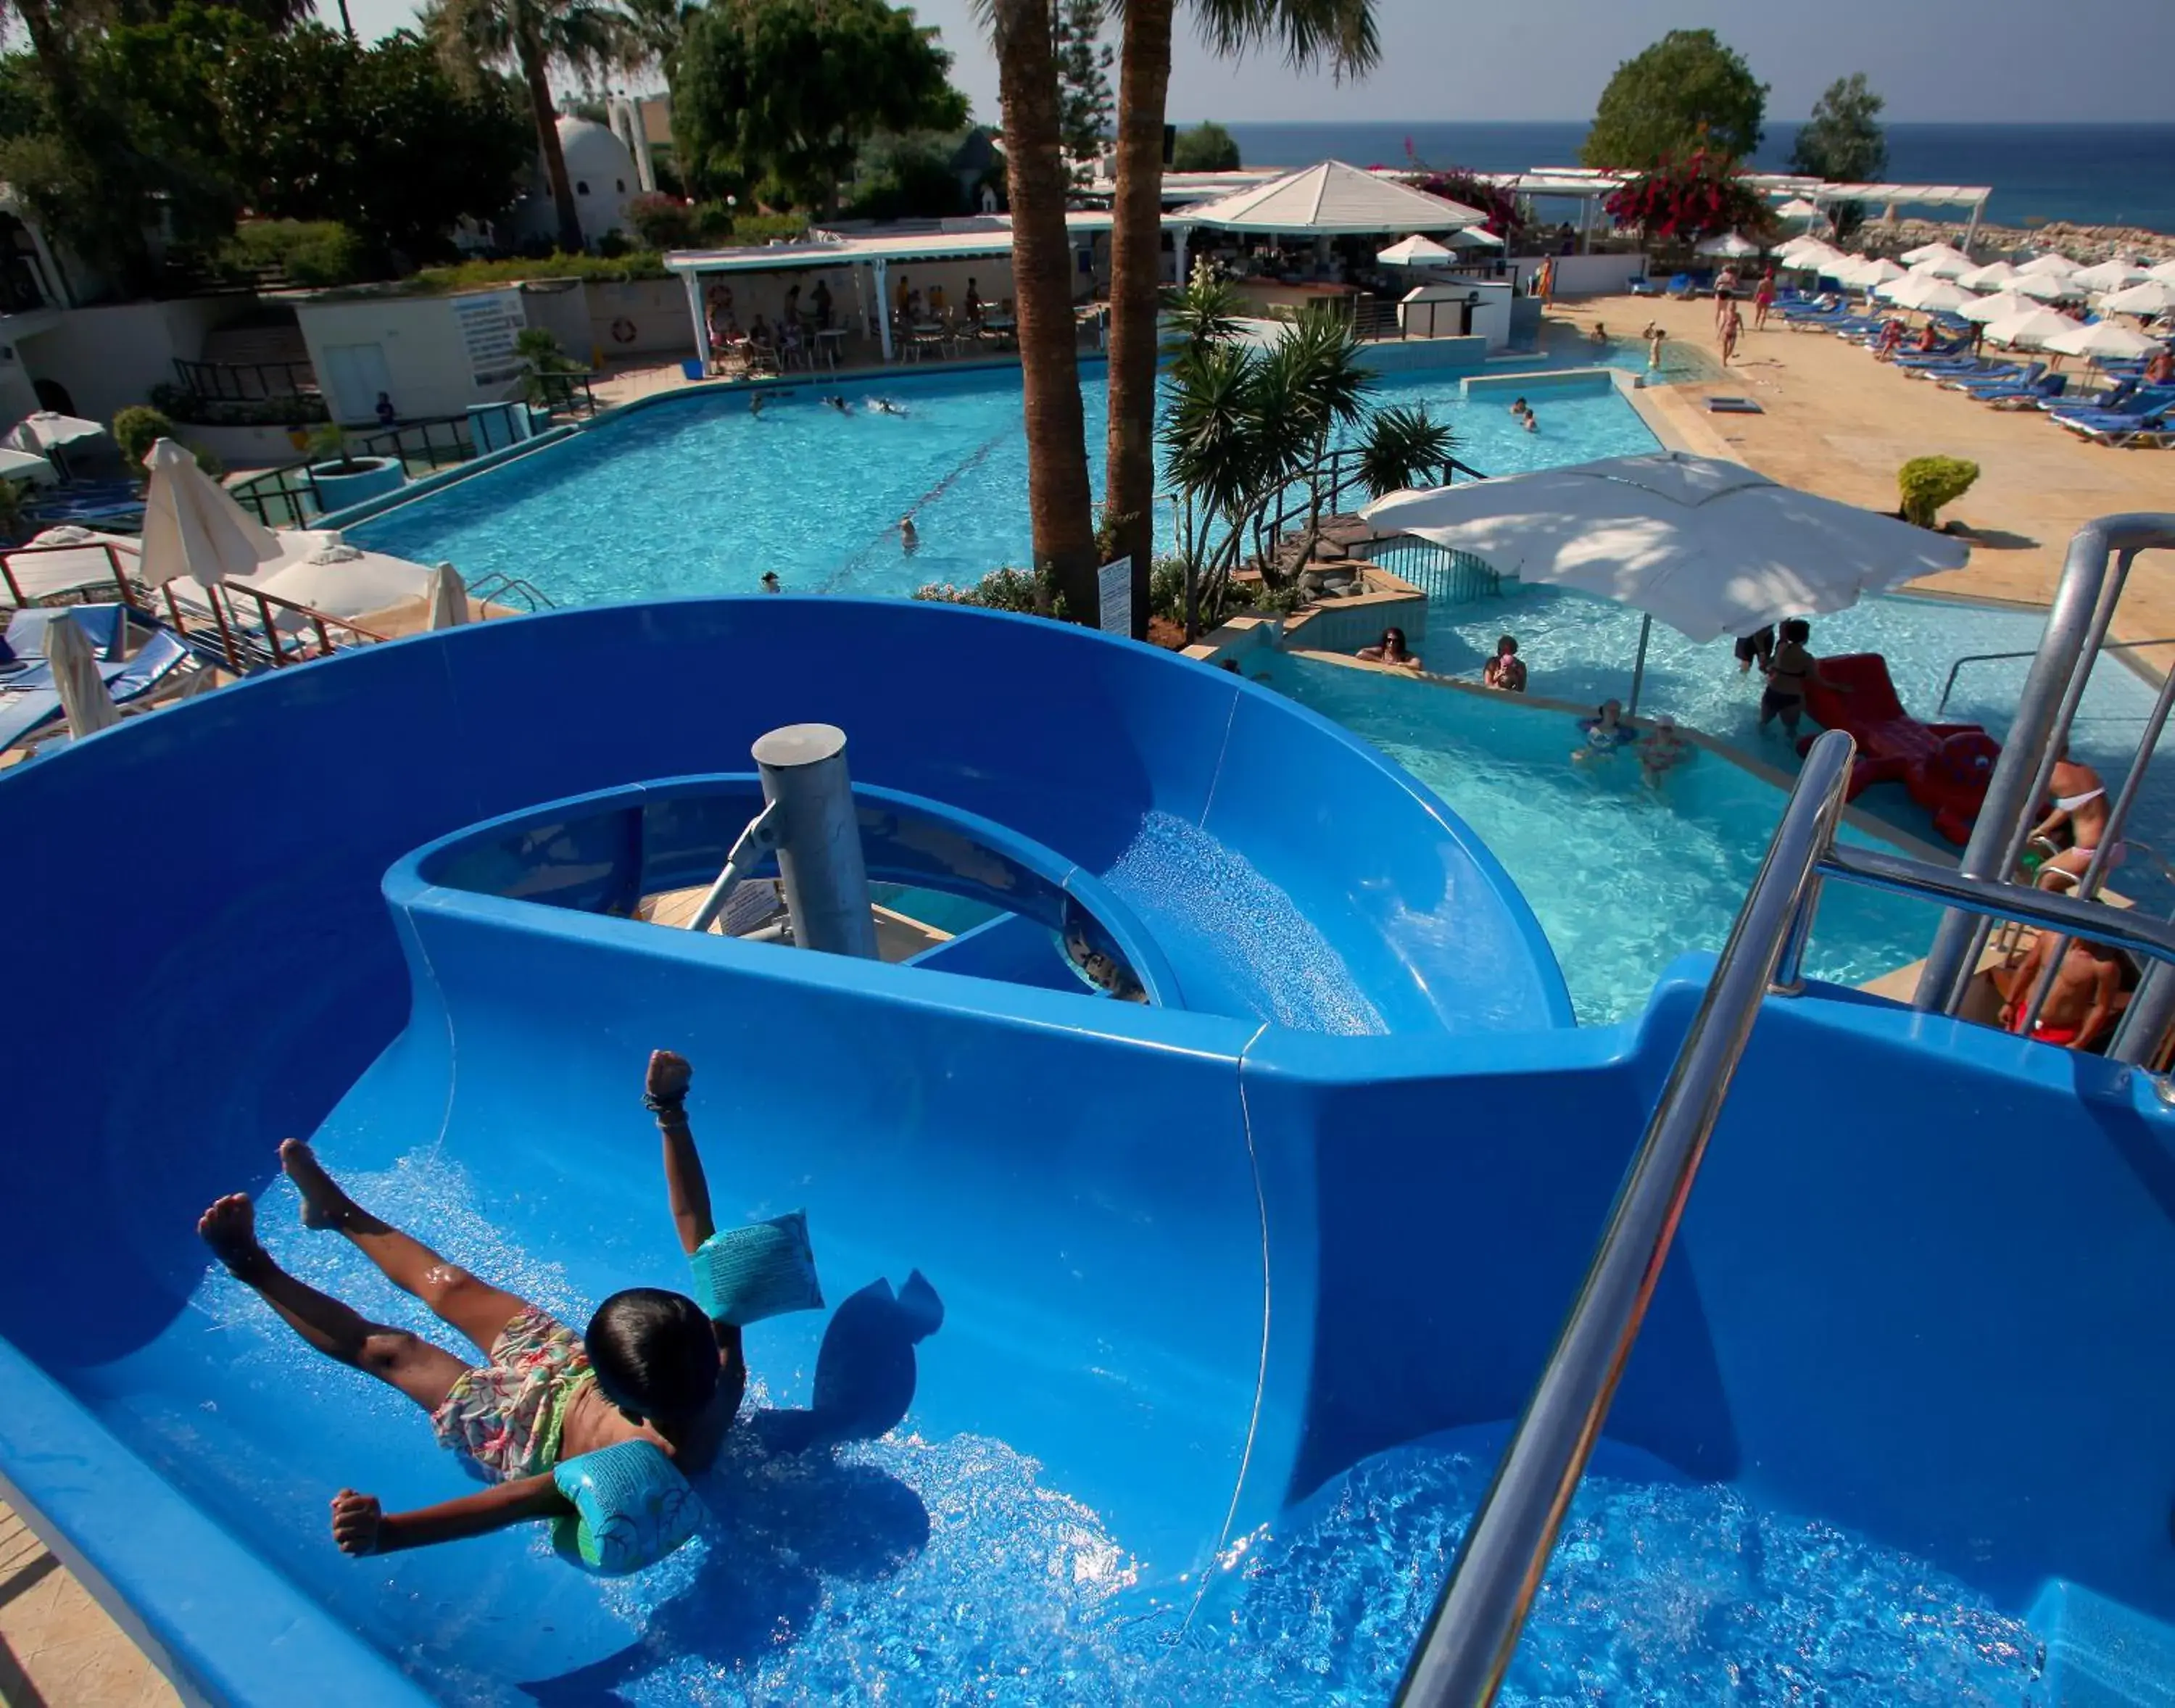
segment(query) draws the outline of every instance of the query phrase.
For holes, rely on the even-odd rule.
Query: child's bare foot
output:
[[[197,1231],[224,1266],[238,1277],[246,1278],[248,1273],[268,1261],[255,1236],[253,1204],[246,1194],[231,1194],[218,1199],[200,1217]]]
[[[283,1141],[279,1151],[281,1165],[301,1198],[301,1220],[304,1226],[316,1230],[341,1228],[355,1206],[345,1193],[317,1162],[309,1144],[291,1137]]]

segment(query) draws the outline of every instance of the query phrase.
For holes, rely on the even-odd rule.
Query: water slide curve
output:
[[[231,1703],[600,1700],[685,1661],[774,1700],[914,1691],[899,1630],[807,1637],[877,1555],[961,1529],[984,1542],[990,1573],[952,1611],[1017,1592],[1029,1517],[1056,1526],[1069,1582],[1098,1575],[1180,1627],[1261,1527],[1372,1454],[1516,1416],[1697,995],[1695,963],[1632,1026],[1579,1031],[1535,920],[1484,848],[1417,784],[1330,724],[1223,671],[1052,624],[914,605],[761,599],[616,607],[480,626],[269,675],[96,737],[0,778],[17,1006],[0,1188],[18,1211],[0,1259],[0,1493],[20,1506],[192,1698]],[[1780,1121],[1733,1103],[1611,1423],[1612,1437],[1691,1479],[1727,1483],[1910,1548],[2020,1609],[2072,1591],[2149,1625],[2175,1607],[2167,1530],[2175,1179],[2165,1115],[2118,1071],[1825,990],[1764,1017],[1746,1071],[1752,1084],[1820,1083],[1820,1114]],[[334,1237],[305,1234],[274,1164],[279,1139],[303,1134],[368,1202],[460,1261],[577,1321],[606,1293],[678,1275],[639,1075],[654,1046],[683,1050],[721,1223],[805,1208],[833,1306],[751,1331],[754,1417],[712,1500],[726,1527],[679,1587],[599,1584],[522,1533],[359,1562],[330,1548],[323,1505],[344,1484],[409,1507],[464,1489],[406,1401],[304,1352],[206,1258],[192,1224],[217,1194],[246,1189],[275,1255],[367,1310],[438,1335]],[[972,900],[996,916],[898,966],[675,931],[627,917],[643,897],[704,881],[757,801],[747,751],[766,729],[811,720],[845,729],[873,876]],[[761,1449],[818,1429],[838,1373],[917,1271],[943,1304],[891,1456],[781,1474]],[[1131,965],[1147,1001],[1093,993],[1057,946],[1081,916]]]

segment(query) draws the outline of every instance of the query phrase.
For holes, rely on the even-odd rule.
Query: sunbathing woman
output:
[[[376,1497],[343,1488],[332,1501],[331,1527],[336,1545],[350,1554],[383,1553],[480,1535],[519,1522],[570,1515],[576,1510],[552,1475],[562,1462],[626,1442],[649,1443],[687,1473],[708,1466],[737,1414],[746,1379],[740,1328],[706,1316],[693,1299],[676,1292],[638,1287],[605,1299],[581,1337],[534,1304],[462,1269],[355,1203],[322,1168],[308,1145],[290,1138],[280,1147],[280,1164],[301,1195],[305,1227],[339,1234],[480,1351],[477,1365],[403,1329],[374,1322],[284,1271],[257,1242],[252,1201],[244,1194],[220,1197],[201,1217],[198,1230],[216,1257],[316,1350],[396,1387],[429,1414],[437,1439],[497,1486],[433,1506],[388,1515]],[[670,1212],[690,1257],[714,1234],[707,1185],[683,1105],[692,1071],[681,1057],[660,1050],[650,1057],[644,1102],[657,1114]]]

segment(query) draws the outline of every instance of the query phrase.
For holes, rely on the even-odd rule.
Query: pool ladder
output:
[[[1830,730],[1814,741],[1630,1165],[1574,1302],[1405,1670],[1396,1700],[1415,1708],[1485,1708],[1501,1686],[1559,1532],[1635,1342],[1709,1141],[1764,1000],[1803,990],[1803,959],[1824,882],[1834,879],[1944,903],[1949,910],[1919,987],[1918,1006],[1954,1014],[1992,921],[2006,919],[2134,953],[2150,968],[2108,1053],[2133,1064],[2151,1053],[2171,1017],[2139,1016],[2151,990],[2175,990],[2175,924],[2093,903],[2097,859],[2076,897],[2044,892],[1991,876],[2012,870],[2128,570],[2138,550],[2175,547],[2175,516],[2125,516],[2088,524],[2074,540],[2042,644],[1970,847],[1959,870],[1836,843],[1856,748],[1847,734]],[[2130,775],[2111,811],[2110,844],[2118,832],[2175,695],[2163,689]],[[2161,1099],[2175,1107],[2175,1091],[2156,1078]]]

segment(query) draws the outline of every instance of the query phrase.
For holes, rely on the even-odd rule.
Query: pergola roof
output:
[[[1487,214],[1337,160],[1326,160],[1208,203],[1183,209],[1173,221],[1232,230],[1285,234],[1360,234],[1455,230],[1483,223]]]
[[[807,270],[880,262],[887,263],[1010,256],[1013,244],[1009,217],[990,216],[946,222],[932,230],[860,234],[823,234],[809,241],[730,249],[672,251],[663,258],[665,268],[674,274]],[[1109,230],[1113,217],[1107,212],[1081,211],[1066,214],[1067,229],[1076,238]]]

